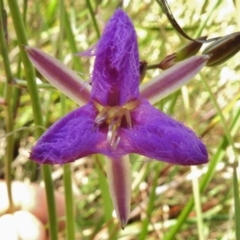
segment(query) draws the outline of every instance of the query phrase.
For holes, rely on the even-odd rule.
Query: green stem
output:
[[[66,239],[70,240],[74,240],[75,238],[75,231],[74,212],[74,205],[72,189],[72,179],[71,164],[66,164],[63,166],[64,174],[64,180],[65,198],[66,216],[66,221],[67,237]]]
[[[233,151],[235,155],[235,160],[237,159],[237,155],[235,149],[233,140],[229,130],[228,124],[227,124],[221,109],[218,104],[212,91],[209,85],[205,79],[202,75],[200,72],[200,74],[202,82],[205,87],[214,106],[217,111],[218,115],[220,118],[223,128],[225,132],[225,136],[226,136],[230,146],[231,146]]]
[[[159,64],[160,66],[160,63],[157,64],[147,65],[147,70],[154,69],[159,69],[160,68]]]
[[[103,201],[103,205],[105,221],[110,223],[109,226],[108,231],[109,229],[109,233],[111,232],[114,226],[110,222],[112,219],[112,215],[113,207],[110,194],[106,177],[102,168],[103,164],[104,166],[104,161],[103,156],[99,155],[96,155],[96,170],[98,174],[100,188]]]
[[[240,238],[240,215],[239,213],[240,211],[239,187],[239,183],[238,176],[236,170],[236,166],[234,166],[233,171],[233,181],[234,199],[235,217],[235,222],[236,232],[235,230],[236,239],[239,240]],[[239,32],[240,28],[240,18],[239,14],[240,10],[240,0],[236,0],[235,3],[236,9],[235,14],[236,12],[237,25],[237,29]]]
[[[154,202],[156,195],[156,190],[157,184],[159,177],[159,173],[161,168],[161,164],[157,163],[155,166],[155,175],[153,180],[152,189],[149,197],[149,201],[147,211],[147,216],[145,220],[143,221],[141,229],[141,233],[139,237],[139,240],[143,240],[146,239],[148,231],[149,219],[151,219],[151,215],[153,211],[154,207]]]
[[[8,2],[11,13],[12,18],[16,33],[22,59],[24,66],[27,81],[28,85],[28,89],[33,107],[32,109],[33,111],[33,116],[35,124],[38,125],[42,126],[43,124],[43,118],[41,112],[40,102],[38,94],[38,90],[36,84],[35,77],[35,73],[31,63],[25,51],[23,46],[28,45],[25,30],[18,6],[16,0],[8,0]],[[42,135],[42,131],[40,128],[36,129],[36,134],[38,137]]]
[[[17,87],[24,88],[28,86],[28,85],[27,81],[24,80],[14,79],[10,84]],[[39,88],[48,89],[54,89],[54,87],[48,83],[41,83],[37,84],[38,90]]]
[[[63,46],[64,30],[65,30],[64,27],[65,12],[64,7],[64,2],[63,0],[59,0],[59,22],[60,24],[59,29],[58,44],[58,48],[60,51],[58,52],[58,56],[60,60],[62,58],[61,54],[62,56],[62,52],[61,50]]]
[[[219,0],[215,2],[215,6],[214,4],[212,8],[210,11],[208,11],[207,19],[206,17],[205,21],[200,21],[201,24],[198,29],[195,35],[195,39],[196,38],[200,37],[203,31],[204,30],[206,29],[206,25],[209,24],[210,24],[209,21],[210,17],[216,12],[216,10],[222,2],[222,0]]]
[[[202,216],[202,210],[200,198],[199,186],[199,182],[198,178],[194,177],[192,180],[193,195],[195,208],[196,210],[197,225],[198,235],[198,239],[200,240],[204,240],[204,236]],[[189,127],[192,127],[191,119],[190,114],[190,102],[189,98],[188,89],[185,85],[181,88],[182,92],[183,100],[186,114],[187,118],[187,122]],[[191,166],[191,172],[193,176],[195,176],[194,172],[198,170],[197,166]]]
[[[236,6],[236,11],[234,12],[236,12],[237,26],[238,32],[240,29],[240,18],[239,14],[240,10],[240,0],[236,0],[235,2]]]
[[[97,33],[97,36],[99,39],[101,35],[100,32],[95,16],[95,14],[92,7],[90,0],[86,0],[87,6],[89,10],[93,23],[96,33]]]
[[[202,211],[200,195],[199,186],[199,179],[196,177],[193,177],[192,182],[193,193],[194,201],[196,212],[197,221],[198,235],[198,239],[200,240],[204,240],[204,235],[203,220]],[[197,173],[198,167],[196,166],[191,166],[191,172],[193,176],[195,176],[196,171]]]
[[[12,132],[13,128],[13,123],[12,102],[12,88],[9,84],[9,83],[13,77],[12,76],[11,67],[8,55],[4,29],[4,24],[3,20],[4,16],[3,14],[4,12],[3,1],[1,1],[0,4],[0,27],[1,25],[0,32],[0,44],[1,52],[3,60],[4,68],[6,76],[5,89],[5,104],[6,102],[5,115],[6,133],[8,133]],[[5,162],[5,177],[7,188],[8,197],[9,203],[9,207],[8,212],[13,212],[14,210],[14,206],[12,194],[11,183],[11,165],[13,158],[13,147],[14,141],[13,134],[12,134],[7,137],[6,141],[7,143],[6,147]]]
[[[18,42],[25,71],[26,78],[28,83],[28,90],[30,95],[32,106],[34,122],[36,126],[43,126],[43,117],[41,112],[40,101],[36,84],[35,77],[35,72],[31,63],[28,58],[23,46],[27,46],[27,39],[25,29],[17,1],[15,0],[8,0],[8,3],[12,18],[12,19],[17,37]],[[43,165],[42,167],[43,175],[47,197],[48,209],[50,232],[50,240],[58,240],[57,231],[57,225],[55,204],[54,197],[54,191],[53,182],[51,176],[51,169],[49,165]],[[43,132],[41,128],[36,128],[36,138],[40,137]]]
[[[66,228],[67,240],[74,240],[75,238],[75,233],[74,212],[74,207],[72,191],[72,183],[71,164],[65,164],[63,167],[63,171],[64,171],[63,175],[64,185],[65,200],[66,216]],[[59,49],[62,49],[63,45],[63,41],[65,30],[65,15],[64,2],[65,1],[61,0],[59,2],[59,15],[60,27],[59,46],[58,44]],[[63,117],[66,113],[66,98],[62,93],[61,95],[61,111]],[[61,54],[61,50],[59,53],[59,58],[61,59],[62,58]]]
[[[233,184],[234,200],[235,218],[235,230],[236,240],[239,240],[240,238],[240,226],[239,228],[240,220],[240,207],[239,188],[238,177],[237,175],[236,164],[233,168]]]
[[[71,26],[69,19],[68,14],[69,13],[65,12],[64,16],[65,18],[65,22],[64,20],[65,26],[66,36],[68,40],[70,49],[73,54],[78,52],[78,51],[75,40]],[[80,71],[82,71],[82,66],[79,57],[73,57],[74,69]]]
[[[66,228],[67,240],[74,240],[75,238],[75,231],[74,212],[74,205],[72,189],[72,179],[71,164],[65,164],[63,167],[63,171],[64,171],[63,175],[64,187],[65,200],[66,216]],[[66,113],[66,96],[62,94],[61,95],[61,103],[62,115],[65,115]]]
[[[47,199],[48,209],[49,223],[50,239],[53,240],[57,240],[58,238],[58,225],[56,215],[55,202],[54,193],[54,189],[53,185],[52,176],[51,175],[52,171],[49,165],[42,165],[43,176],[45,184],[45,188]]]

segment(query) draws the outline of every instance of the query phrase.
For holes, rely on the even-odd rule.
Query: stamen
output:
[[[128,127],[131,128],[132,128],[132,123],[131,119],[130,112],[128,109],[124,109],[124,115],[126,119]]]
[[[128,128],[132,128],[131,114],[129,113],[140,103],[137,101],[132,101],[123,106],[103,106],[97,102],[93,102],[95,106],[98,111],[98,113],[96,117],[95,122],[98,126],[102,125],[104,123],[108,125],[107,140],[110,146],[114,149],[116,149],[120,141],[120,137],[118,134],[119,130],[122,126],[122,122],[123,118],[125,118],[127,125]]]
[[[109,125],[107,136],[107,142],[110,143],[111,143],[113,135],[113,131],[112,130]]]
[[[114,143],[113,142],[112,148],[115,149],[116,149],[120,141],[120,136],[118,136]]]
[[[107,106],[107,107],[101,109],[98,114],[95,120],[95,123],[99,125],[102,125],[100,124],[104,123],[105,119],[107,118],[108,112],[110,107]]]
[[[100,117],[99,115],[99,117],[97,116],[96,120],[95,118],[95,123],[98,125],[102,125],[100,124],[104,123],[106,117],[104,116]]]

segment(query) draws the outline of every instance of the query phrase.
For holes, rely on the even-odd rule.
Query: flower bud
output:
[[[203,43],[202,43],[195,41],[191,41],[179,49],[176,53],[176,60],[174,61],[178,62],[188,58],[196,54],[200,49]],[[206,40],[207,38],[207,36],[203,36],[203,37],[198,38],[195,40]]]
[[[165,59],[161,61],[158,67],[163,70],[165,70],[171,67],[176,64],[176,63],[186,59],[194,55],[198,52],[201,47],[203,43],[202,43],[195,41],[191,41],[179,49],[177,52],[167,56],[166,57]],[[205,36],[197,39],[195,40],[206,40],[207,37]]]
[[[176,54],[174,52],[173,54],[166,56],[164,60],[162,60],[159,64],[159,68],[163,70],[165,70],[173,66],[174,65],[175,65]]]
[[[226,61],[237,53],[240,49],[240,32],[236,32],[220,38],[209,45],[203,52],[204,55],[210,55],[210,59],[208,61],[206,65],[210,67],[218,65]]]

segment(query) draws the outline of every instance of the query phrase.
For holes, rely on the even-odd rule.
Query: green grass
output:
[[[4,21],[1,21],[0,45],[1,49],[0,74],[1,82],[0,129],[0,179],[4,178],[8,182],[10,203],[11,203],[10,184],[11,180],[31,181],[38,182],[45,181],[47,188],[50,218],[51,239],[72,239],[75,231],[75,239],[201,239],[239,239],[240,214],[239,201],[239,170],[238,166],[240,147],[240,62],[239,53],[229,60],[219,66],[210,68],[206,67],[180,91],[174,93],[158,102],[155,106],[190,127],[201,137],[209,151],[209,163],[195,168],[179,166],[172,166],[139,156],[131,155],[133,181],[132,192],[131,219],[123,232],[118,224],[116,217],[112,212],[112,207],[105,176],[103,156],[93,156],[79,160],[66,166],[42,166],[40,175],[40,168],[28,159],[28,155],[21,152],[28,152],[43,132],[42,126],[47,128],[63,115],[77,107],[76,103],[61,96],[60,92],[49,85],[45,79],[34,70],[23,49],[23,45],[34,46],[58,58],[81,75],[86,80],[90,79],[92,59],[75,57],[74,53],[86,50],[96,43],[106,22],[119,5],[119,1],[60,1],[22,1],[11,0],[3,2],[1,1],[1,16],[4,16],[3,7],[6,11],[7,29],[7,40],[4,33]],[[142,60],[146,60],[150,64],[158,63],[168,55],[173,53],[186,42],[171,25],[157,2],[136,0],[125,3],[123,8],[129,14],[137,31],[140,55]],[[210,37],[223,36],[240,29],[240,19],[237,9],[240,5],[240,1],[236,0],[235,5],[230,0],[214,1],[182,1],[169,2],[172,12],[180,25],[189,36],[197,37],[206,35]],[[53,196],[53,188],[66,195],[66,206],[67,230],[61,233],[57,232]],[[160,73],[160,69],[148,70],[145,80],[148,80]],[[62,173],[52,180],[52,175],[57,172]],[[193,180],[191,176],[199,176]],[[40,78],[42,82],[35,78]]]

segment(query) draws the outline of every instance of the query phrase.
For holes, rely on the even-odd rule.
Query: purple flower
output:
[[[50,127],[46,133],[40,138],[32,150],[30,158],[41,164],[62,164],[74,161],[91,154],[100,153],[107,156],[107,172],[113,203],[122,227],[127,224],[130,208],[131,178],[128,154],[135,153],[154,159],[174,164],[187,165],[196,165],[208,162],[208,156],[206,148],[193,131],[153,107],[146,98],[154,101],[158,96],[162,97],[180,87],[198,72],[207,62],[209,56],[198,56],[192,57],[174,66],[142,87],[141,94],[139,90],[140,76],[139,72],[140,66],[136,34],[130,18],[119,8],[108,22],[101,38],[96,46],[94,69],[92,75],[92,87],[91,92],[77,75],[55,59],[37,49],[26,47],[29,57],[38,70],[55,86],[59,88],[67,95],[79,103],[87,102],[84,106],[77,109],[68,114]]]

